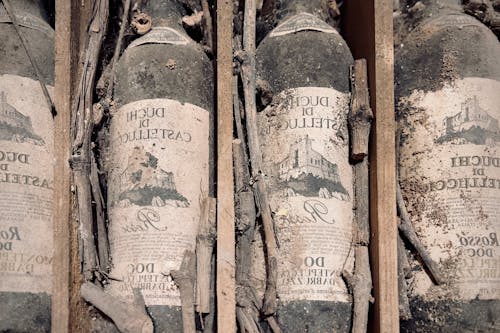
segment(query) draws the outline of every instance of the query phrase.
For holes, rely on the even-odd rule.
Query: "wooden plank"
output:
[[[52,332],[75,332],[90,331],[86,328],[91,323],[89,313],[80,296],[80,286],[82,281],[79,252],[78,233],[78,227],[74,194],[71,192],[72,174],[69,165],[71,150],[71,137],[70,128],[74,94],[81,70],[79,63],[80,50],[86,42],[86,31],[94,0],[71,1],[63,0],[55,0],[55,20],[56,30],[55,57],[55,103],[58,114],[54,119],[55,170],[54,189],[55,196],[53,205],[54,223],[53,292],[52,301]]]
[[[66,0],[56,0],[55,5],[56,12],[55,59],[55,94],[54,98],[57,114],[54,120],[54,147],[55,167],[54,188],[53,216],[54,220],[54,247],[53,270],[52,315],[51,332],[56,333],[64,333],[69,331],[70,301],[70,227],[71,205],[69,156],[71,147],[70,129],[71,99],[74,84],[73,69],[75,69],[77,55],[75,51],[77,47],[75,36],[74,21],[75,17],[71,2]]]
[[[392,0],[351,0],[346,2],[343,32],[355,58],[366,58],[368,63],[368,72],[371,104],[375,117],[370,146],[370,192],[371,244],[371,255],[375,297],[374,316],[374,321],[370,326],[374,332],[388,332],[395,333],[399,332],[398,298],[397,281],[397,236],[395,178],[395,138],[393,65],[394,61],[393,48]]]
[[[217,1],[217,139],[217,276],[217,322],[218,332],[225,333],[231,333],[236,332],[235,268],[235,232],[234,225],[235,217],[234,213],[233,168],[232,144],[233,134],[232,105],[232,92],[231,88],[232,74],[232,0]]]

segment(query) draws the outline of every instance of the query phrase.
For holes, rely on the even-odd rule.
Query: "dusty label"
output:
[[[274,98],[273,104],[258,115],[264,170],[267,177],[279,244],[278,277],[278,295],[282,301],[303,300],[348,301],[349,297],[340,273],[344,269],[351,270],[353,262],[350,253],[352,237],[352,207],[353,189],[352,169],[348,162],[348,146],[347,117],[349,101],[349,95],[329,88],[309,87],[292,89],[282,92]]]
[[[110,291],[116,295],[132,299],[132,288],[140,288],[147,305],[180,305],[179,293],[170,275],[170,271],[179,269],[185,249],[194,250],[195,240],[198,230],[200,210],[199,200],[208,194],[209,126],[209,113],[200,107],[166,99],[149,99],[126,104],[113,115],[110,130],[111,141],[107,167],[108,175],[108,207],[110,220],[109,235],[113,268],[110,275],[119,281],[111,281]]]
[[[335,29],[314,15],[309,13],[301,13],[291,17],[276,27],[268,36],[273,37],[280,36],[297,32],[305,30],[310,30],[323,32],[328,33],[338,33]]]
[[[186,45],[190,42],[190,38],[185,35],[174,29],[167,27],[154,27],[145,35],[137,39],[130,44],[129,48],[145,44],[165,44]]]
[[[479,78],[467,78],[446,86],[441,91],[425,93],[416,90],[400,104],[400,111],[404,113],[406,121],[400,123],[403,132],[400,154],[400,170],[403,193],[408,203],[410,213],[418,235],[434,260],[438,261],[447,279],[447,285],[442,288],[434,287],[424,271],[416,272],[412,293],[430,298],[444,296],[457,299],[500,299],[500,134],[499,124],[500,114],[500,82]]]
[[[18,292],[51,293],[51,282],[53,250],[52,204],[53,200],[53,121],[38,81],[28,78],[12,75],[0,75],[0,279],[0,291]],[[52,87],[47,88],[52,92]]]

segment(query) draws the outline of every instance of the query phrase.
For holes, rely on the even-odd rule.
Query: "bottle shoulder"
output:
[[[127,48],[117,63],[115,91],[115,99],[119,105],[143,99],[158,98],[168,98],[197,105],[211,111],[213,107],[213,69],[211,61],[198,45],[193,42],[187,45],[157,44],[149,43]]]
[[[445,83],[458,79],[468,77],[479,77],[500,80],[500,43],[494,34],[485,26],[475,19],[464,14],[451,14],[432,19],[425,22],[413,30],[403,41],[403,46],[396,50],[395,57],[396,96],[403,96],[415,89],[434,90],[440,89]]]
[[[12,74],[37,79],[36,73],[21,42],[21,41],[14,28],[11,23],[0,23],[0,59],[3,59],[0,63],[0,74]],[[30,46],[30,50],[44,79],[46,84],[54,85],[54,34],[39,30],[23,26],[19,26],[20,29]]]
[[[309,86],[326,87],[331,87],[342,92],[349,92],[349,68],[353,62],[353,58],[347,44],[339,34],[305,30],[283,35],[266,37],[257,48],[256,56],[257,74],[259,78],[268,82],[274,93],[290,88]]]

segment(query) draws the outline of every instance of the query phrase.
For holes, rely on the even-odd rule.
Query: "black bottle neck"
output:
[[[461,4],[461,0],[428,0],[423,2],[425,5],[423,12],[425,18],[431,18],[449,14],[463,14],[463,9]]]
[[[151,18],[153,27],[163,27],[182,28],[182,18],[185,12],[181,3],[177,0],[145,0],[142,7],[142,11],[148,14]]]
[[[280,22],[284,21],[290,17],[300,13],[309,13],[314,15],[322,19],[326,18],[327,9],[325,6],[326,1],[322,0],[281,0],[281,6],[278,12],[278,18]]]

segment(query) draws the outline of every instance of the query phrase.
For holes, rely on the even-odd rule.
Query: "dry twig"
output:
[[[200,230],[197,236],[196,251],[196,296],[197,312],[202,313],[210,313],[210,307],[211,275],[211,262],[216,236],[216,199],[214,198],[206,197],[200,200]]]
[[[213,54],[213,38],[212,19],[208,2],[207,0],[201,0],[202,7],[203,11],[204,33],[204,39],[206,43],[207,51],[211,54]]]
[[[264,238],[266,250],[266,271],[267,275],[266,288],[262,313],[266,316],[273,315],[276,311],[277,302],[276,297],[277,271],[277,247],[272,216],[271,213],[266,184],[263,177],[262,166],[262,154],[261,154],[257,128],[257,115],[255,97],[256,78],[255,75],[255,57],[256,5],[255,0],[245,0],[243,45],[245,54],[241,70],[245,104],[246,125],[252,172],[252,176],[254,181],[255,199],[261,214],[264,232]]]
[[[148,315],[146,311],[143,297],[139,289],[134,289],[134,304],[128,304],[110,295],[97,286],[92,283],[87,282],[82,285],[80,291],[82,298],[93,305],[104,313],[113,321],[120,332],[125,333],[153,333],[153,324],[151,319]]]
[[[237,210],[237,223],[236,228],[239,235],[237,240],[236,253],[237,260],[236,273],[237,290],[236,294],[237,306],[237,319],[241,332],[255,333],[260,332],[258,324],[259,310],[261,306],[257,300],[256,293],[252,285],[250,269],[252,263],[253,251],[253,241],[255,234],[255,225],[256,215],[254,197],[252,191],[248,189],[248,184],[250,177],[245,153],[242,147],[242,141],[236,138],[233,142],[234,163]]]
[[[109,243],[107,235],[107,231],[104,213],[105,206],[105,202],[100,189],[100,184],[99,180],[97,163],[93,154],[91,154],[90,179],[92,194],[95,204],[96,231],[97,237],[97,245],[99,264],[100,269],[106,272],[110,266],[109,247]]]
[[[398,229],[408,242],[412,245],[427,269],[430,276],[437,285],[443,284],[445,281],[438,264],[430,256],[428,252],[420,241],[415,231],[405,205],[400,186],[398,176],[398,181],[396,191],[396,197],[398,210],[400,217],[400,224],[398,225]]]
[[[352,91],[351,108],[348,117],[348,123],[350,131],[351,149],[350,156],[352,161],[356,163],[354,167],[355,190],[354,201],[354,229],[355,248],[354,252],[355,260],[354,275],[344,270],[343,275],[352,292],[354,305],[352,333],[365,333],[367,329],[369,305],[371,298],[372,282],[368,246],[370,238],[369,215],[369,196],[368,163],[367,158],[369,137],[373,115],[369,103],[369,96],[368,92],[366,59],[355,60],[354,65],[351,69],[351,81]]]
[[[105,96],[100,102],[104,109],[108,110],[112,101],[113,92],[114,84],[115,70],[115,66],[120,56],[120,53],[122,48],[123,40],[128,20],[131,3],[131,0],[124,0],[123,13],[119,33],[117,41],[111,62],[110,67],[105,73],[109,73],[109,77],[105,78],[108,82]]]
[[[368,247],[365,245],[356,245],[354,253],[355,257],[355,264],[354,275],[347,271],[343,271],[342,275],[353,295],[354,310],[353,311],[353,320],[352,333],[366,333],[367,331],[369,303],[373,301],[371,294],[372,284]]]
[[[399,302],[399,313],[400,319],[404,320],[408,320],[412,318],[412,316],[409,304],[408,293],[408,289],[406,281],[406,275],[405,271],[408,264],[408,259],[406,254],[406,250],[403,242],[400,236],[398,234],[398,242],[397,246],[398,258],[398,280]]]
[[[182,311],[183,333],[196,333],[194,303],[194,281],[193,277],[195,273],[195,256],[192,251],[186,250],[184,253],[183,259],[179,270],[174,270],[170,272],[171,275],[178,287],[180,292],[181,303]]]
[[[411,222],[410,216],[407,211],[401,189],[399,173],[399,168],[396,166],[396,200],[397,208],[400,218],[400,222],[398,225],[398,230],[412,246],[419,256],[427,270],[428,273],[435,284],[439,285],[445,283],[444,278],[439,268],[439,266],[431,257],[419,239]],[[399,152],[401,132],[399,129],[396,134],[396,138],[395,142],[396,146],[396,160],[398,166],[399,164]]]
[[[73,169],[74,179],[77,195],[79,227],[81,243],[82,269],[85,280],[91,280],[94,272],[97,268],[97,255],[94,240],[93,230],[92,191],[89,179],[91,171],[91,139],[93,128],[93,94],[95,77],[100,49],[106,32],[109,8],[108,0],[99,0],[94,3],[93,13],[88,32],[88,41],[83,61],[83,69],[74,108],[76,112],[71,129],[73,139],[71,165]]]

